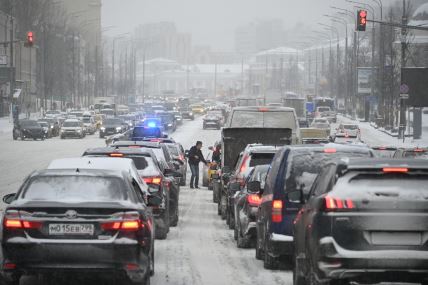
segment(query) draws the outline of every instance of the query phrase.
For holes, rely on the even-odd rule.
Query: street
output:
[[[217,205],[212,202],[212,192],[203,187],[199,189],[191,189],[187,186],[181,188],[179,213],[180,221],[177,228],[172,228],[166,240],[157,240],[155,244],[155,274],[151,279],[152,284],[196,285],[201,284],[292,284],[292,271],[274,271],[263,269],[263,263],[254,258],[254,249],[237,249],[233,234],[217,214]],[[0,143],[3,153],[0,160],[0,182],[2,195],[15,192],[25,177],[34,170],[46,167],[51,160],[59,158],[80,156],[86,148],[104,146],[104,140],[99,138],[97,134],[81,139],[71,139],[63,140],[56,138],[43,141],[13,141],[10,134],[0,134]],[[200,116],[194,121],[186,121],[176,132],[171,135],[176,141],[181,142],[186,149],[190,148],[197,140],[203,140],[203,151],[220,138],[220,131],[214,130],[202,130],[202,120]],[[388,135],[383,135],[366,124],[360,124],[363,141],[375,145],[390,144],[394,141]],[[23,278],[20,284],[38,284],[32,278]],[[345,122],[350,120],[341,118]],[[190,178],[190,172],[187,177]]]

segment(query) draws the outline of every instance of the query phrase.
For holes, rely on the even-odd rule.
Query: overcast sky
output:
[[[131,32],[140,24],[149,22],[168,21],[175,22],[179,32],[188,32],[192,34],[193,43],[209,45],[216,49],[227,50],[233,50],[234,44],[233,39],[235,27],[245,24],[255,19],[266,19],[281,18],[286,26],[294,26],[299,22],[308,22],[316,23],[323,20],[323,14],[328,13],[330,4],[345,5],[345,0],[103,0],[103,26],[116,26],[107,33],[112,34],[117,34],[125,32]]]

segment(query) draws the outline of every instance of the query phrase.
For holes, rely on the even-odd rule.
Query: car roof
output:
[[[371,149],[365,145],[340,144],[334,143],[329,143],[325,144],[315,144],[297,145],[285,146],[289,149],[293,151],[322,151],[326,149],[334,149],[338,151],[353,151],[360,152],[364,153],[371,152]]]
[[[347,170],[372,170],[388,168],[396,168],[417,169],[428,170],[428,165],[425,160],[405,159],[380,158],[370,159],[352,159],[347,162]]]
[[[78,157],[76,158],[66,158],[53,160],[49,165],[47,169],[100,169],[108,169],[115,170],[128,171],[133,168],[134,163],[133,163],[132,159],[126,158],[121,159],[117,159],[109,157]]]
[[[119,170],[101,169],[87,169],[71,168],[69,169],[47,169],[36,171],[31,174],[31,177],[38,176],[55,176],[59,175],[64,176],[80,176],[103,177],[109,177],[124,178],[125,172]]]
[[[80,120],[76,119],[69,119],[65,120],[65,122],[80,122]]]
[[[266,112],[270,112],[271,111],[273,112],[278,111],[282,111],[293,112],[294,110],[294,108],[287,107],[271,106],[243,106],[239,107],[235,107],[231,110],[234,111],[260,111],[260,109],[262,109]]]
[[[264,145],[256,144],[252,144],[254,145],[247,145],[245,152],[254,153],[269,153],[278,151],[279,149],[283,147],[283,146]]]
[[[101,147],[99,148],[95,148],[87,149],[85,152],[86,155],[106,154],[115,153],[122,153],[126,155],[128,154],[130,155],[153,156],[155,156],[152,150],[145,148],[141,147],[137,148],[131,147]]]
[[[115,146],[130,146],[134,145],[139,146],[143,146],[149,148],[161,148],[162,146],[160,142],[141,141],[117,141],[112,144],[113,148]]]

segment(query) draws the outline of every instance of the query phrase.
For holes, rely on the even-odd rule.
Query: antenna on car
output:
[[[80,172],[79,168],[76,168],[76,173],[80,173]]]

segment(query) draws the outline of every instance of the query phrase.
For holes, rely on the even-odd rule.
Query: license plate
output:
[[[94,233],[94,225],[92,224],[50,224],[49,227],[49,235],[93,235]]]

